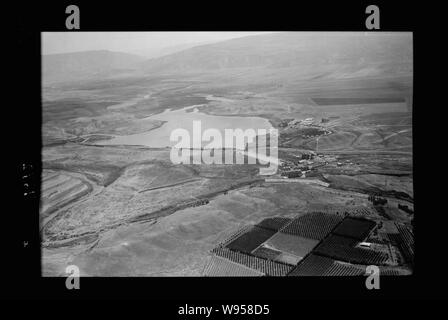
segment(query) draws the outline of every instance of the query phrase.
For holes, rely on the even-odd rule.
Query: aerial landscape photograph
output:
[[[42,164],[39,217],[42,277],[65,277],[68,265],[78,266],[81,277],[163,277],[366,276],[366,267],[375,265],[384,276],[408,276],[414,273],[413,104],[413,32],[41,32]]]

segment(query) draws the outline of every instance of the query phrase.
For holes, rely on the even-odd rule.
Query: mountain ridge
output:
[[[80,80],[100,75],[107,75],[114,71],[118,73],[135,70],[140,62],[144,61],[144,58],[134,54],[107,50],[92,50],[90,51],[84,51],[64,53],[59,53],[42,55],[42,74],[44,83],[50,83]]]
[[[142,64],[142,68],[147,72],[167,72],[174,73],[178,71],[207,71],[234,68],[246,68],[255,67],[278,68],[297,66],[301,64],[313,64],[342,63],[346,64],[361,63],[367,64],[376,63],[389,63],[393,64],[398,61],[412,61],[412,35],[405,33],[394,33],[382,35],[359,33],[309,33],[285,32],[243,37],[194,47],[161,57],[146,60]]]
[[[119,75],[136,74],[174,74],[220,72],[244,69],[246,74],[256,73],[260,70],[267,73],[296,68],[314,68],[318,70],[324,66],[334,65],[343,73],[347,72],[357,76],[412,73],[412,33],[390,33],[382,34],[355,32],[320,33],[316,32],[280,32],[260,35],[255,35],[199,45],[162,56],[148,59],[131,53],[103,50],[98,50],[51,54],[42,56],[43,83],[47,84],[68,81],[111,77]]]

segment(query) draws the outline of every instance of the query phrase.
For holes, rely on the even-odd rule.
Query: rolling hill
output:
[[[375,69],[386,70],[390,72],[392,67],[395,72],[412,72],[412,34],[406,33],[375,34],[371,33],[343,33],[283,32],[270,34],[245,37],[195,47],[172,54],[157,58],[148,60],[143,63],[143,69],[151,73],[203,72],[225,70],[239,68],[266,68],[270,69],[289,68],[314,65],[333,65],[337,64],[355,66],[363,70],[360,75],[364,77],[366,72],[375,73]]]
[[[44,84],[48,84],[62,82],[98,77],[107,77],[111,75],[129,72],[134,72],[138,66],[138,63],[144,60],[142,57],[126,53],[103,50],[91,51],[45,55],[42,56],[42,76]]]
[[[221,72],[233,72],[239,69],[258,78],[266,74],[279,75],[296,74],[300,72],[310,73],[313,77],[336,78],[369,77],[402,74],[412,74],[412,33],[358,33],[340,32],[336,33],[300,32],[280,32],[239,38],[196,46],[172,53],[149,59],[133,54],[103,50],[46,55],[42,55],[43,84],[90,79],[101,79],[143,72],[149,75]]]

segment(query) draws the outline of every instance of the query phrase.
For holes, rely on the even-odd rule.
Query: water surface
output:
[[[257,132],[259,128],[268,130],[273,127],[267,119],[258,117],[224,116],[210,115],[197,111],[198,104],[181,109],[172,111],[168,109],[161,113],[143,119],[140,121],[151,120],[166,121],[161,127],[146,132],[123,136],[119,136],[109,140],[98,142],[98,144],[105,145],[140,145],[155,148],[173,147],[177,142],[176,141],[170,142],[170,136],[172,131],[180,128],[188,131],[193,142],[193,121],[200,121],[201,125],[201,133],[208,129],[215,129],[219,130],[223,138],[225,129],[253,129]],[[209,142],[205,142],[201,145],[205,146]]]

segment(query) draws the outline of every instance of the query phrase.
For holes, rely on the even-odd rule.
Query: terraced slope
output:
[[[84,195],[88,194],[92,190],[92,186],[86,181],[68,174],[44,170],[43,174],[42,193],[41,197],[42,201],[41,208],[41,216],[44,218],[52,212]]]

